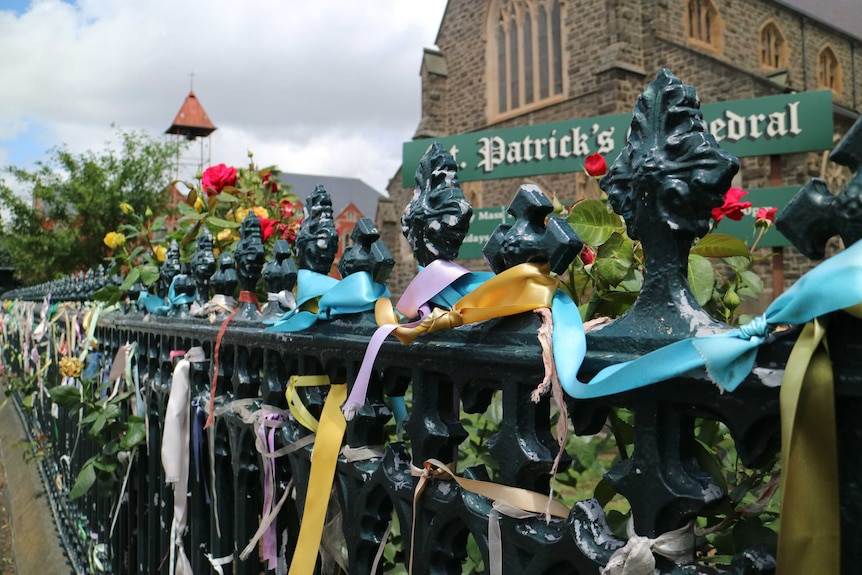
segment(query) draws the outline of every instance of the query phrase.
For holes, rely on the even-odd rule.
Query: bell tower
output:
[[[186,175],[201,172],[211,164],[211,142],[209,136],[217,129],[211,122],[194,92],[192,86],[173,122],[165,133],[171,135],[177,140],[183,139],[193,142],[197,139],[199,146],[191,146],[185,150],[178,148],[175,166],[175,179],[180,179],[181,170]],[[199,148],[199,155],[194,152],[195,147]]]

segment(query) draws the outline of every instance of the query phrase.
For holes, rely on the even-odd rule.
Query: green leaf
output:
[[[695,254],[690,254],[688,261],[688,279],[691,290],[697,302],[702,306],[706,304],[712,297],[715,284],[715,272],[713,266],[705,257]]]
[[[214,217],[210,217],[206,220],[208,225],[214,226],[220,230],[221,229],[229,228],[230,229],[235,229],[239,228],[241,224],[236,222],[232,222],[221,218]]]
[[[574,205],[566,220],[572,227],[580,239],[586,244],[592,246],[600,246],[608,240],[616,229],[621,226],[620,218],[615,213],[609,212],[605,204],[598,200],[585,200]]]
[[[597,251],[597,259],[606,258],[615,258],[625,262],[630,266],[634,261],[634,245],[631,239],[620,233],[614,232]]]
[[[70,409],[76,408],[80,403],[80,391],[73,385],[62,385],[49,389],[49,394],[53,402],[65,408]]]
[[[745,242],[738,238],[725,234],[713,233],[705,236],[693,247],[691,248],[690,253],[705,257],[720,258],[735,256],[750,257],[749,250]]]
[[[93,467],[100,470],[105,472],[112,473],[118,467],[118,463],[116,458],[108,455],[101,454],[94,457]]]
[[[594,261],[593,270],[603,279],[612,286],[618,285],[627,277],[630,267],[630,263],[617,258],[598,258]]]
[[[216,195],[215,198],[218,202],[225,203],[229,203],[231,204],[236,203],[240,200],[237,196],[227,193],[223,192]],[[228,189],[237,189],[235,188],[225,188]]]
[[[104,301],[106,302],[110,301],[116,297],[119,298],[123,293],[118,286],[114,285],[106,285],[98,290],[93,294],[92,299],[99,301]]]
[[[764,288],[762,279],[758,274],[751,270],[745,270],[739,274],[742,284],[750,289],[757,294],[762,293]]]
[[[79,474],[69,495],[69,499],[73,500],[78,498],[85,494],[92,486],[95,482],[96,478],[96,474],[94,465],[95,461],[95,457],[86,461]]]
[[[124,450],[129,450],[138,445],[142,444],[146,436],[146,429],[143,422],[136,422],[130,421],[128,424],[128,428],[120,443],[120,448]]]
[[[751,268],[752,260],[750,255],[744,256],[737,256],[725,257],[722,261],[738,273],[747,270]]]
[[[129,275],[127,275],[119,289],[123,292],[127,292],[133,285],[139,281],[140,277],[141,271],[139,267],[135,267],[130,270]]]
[[[147,263],[149,264],[144,264],[138,267],[141,281],[146,286],[150,286],[157,282],[159,278],[159,269],[155,264]]]

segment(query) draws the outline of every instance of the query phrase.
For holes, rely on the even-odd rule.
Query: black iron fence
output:
[[[92,274],[6,294],[2,326],[4,371],[13,374],[32,437],[32,453],[41,463],[70,559],[79,572],[289,573],[461,573],[469,562],[476,573],[651,573],[650,559],[661,573],[774,573],[774,540],[751,536],[752,522],[731,531],[733,556],[716,558],[706,535],[745,517],[743,503],[756,515],[777,483],[774,463],[782,446],[780,380],[795,345],[810,334],[800,326],[785,331],[751,328],[739,338],[763,343],[745,352],[755,363],[731,361],[730,374],[716,375],[709,358],[690,364],[691,351],[631,365],[616,378],[604,370],[707,333],[728,333],[693,301],[686,282],[687,249],[704,228],[738,166],[703,131],[693,90],[663,72],[637,104],[630,143],[602,182],[612,204],[644,247],[646,275],[640,297],[627,315],[585,334],[555,293],[556,281],[580,250],[579,239],[551,214],[551,202],[529,185],[521,188],[510,206],[517,223],[497,230],[484,251],[498,279],[521,274],[502,289],[487,278],[448,267],[469,220],[451,156],[432,147],[417,172],[417,195],[403,222],[418,261],[426,269],[456,271],[439,287],[431,273],[415,285],[431,291],[404,316],[421,318],[407,327],[375,293],[391,259],[366,222],[342,265],[344,292],[336,297],[331,285],[309,297],[310,272],[330,269],[325,249],[316,240],[299,247],[299,307],[272,332],[262,320],[281,317],[291,305],[273,297],[260,316],[253,295],[261,272],[259,232],[246,220],[235,268],[225,263],[209,289],[191,269],[176,269],[164,284],[173,286],[149,311],[132,299],[108,308],[89,299],[111,279]],[[797,499],[831,489],[840,505],[840,563],[848,574],[862,559],[857,541],[862,510],[859,410],[862,402],[861,324],[838,296],[834,305],[794,304],[797,308],[829,311],[827,334],[836,421],[815,421],[837,432],[838,468],[792,491]],[[564,430],[586,437],[625,427],[620,410],[632,414],[633,434],[592,498],[566,505],[570,492],[552,496],[552,476],[580,463],[565,448]],[[801,245],[815,246],[834,231],[850,246],[857,240],[851,210],[862,186],[858,173],[842,196],[823,196],[822,184],[809,184],[781,218]],[[721,421],[748,476],[774,477],[753,501],[740,502],[702,456],[704,422]],[[623,495],[632,519],[627,531],[610,529],[603,507],[611,492]],[[480,463],[459,464],[471,434],[465,418],[483,415]],[[862,154],[859,123],[833,154],[856,171]],[[296,276],[284,258],[274,258],[286,268],[263,273],[269,292],[291,291]],[[826,274],[812,282],[827,289],[803,294],[821,302],[850,286],[825,284],[854,276]],[[795,534],[808,519],[782,511],[782,529]],[[302,225],[313,239],[327,223],[325,209]],[[838,531],[815,513],[809,531]],[[835,573],[839,558],[820,555],[816,562]],[[376,359],[365,358],[372,341],[393,334],[380,345]],[[811,432],[811,422],[796,414],[796,432]],[[851,250],[841,269],[861,267]],[[697,518],[724,517],[725,525],[698,523]],[[790,558],[780,572],[801,572]],[[238,304],[230,301],[238,281],[242,289]],[[831,548],[816,542],[803,555]],[[536,337],[552,324],[557,336]],[[326,206],[320,194],[309,205]],[[803,458],[803,468],[822,465]],[[357,304],[358,293],[373,293]],[[356,390],[367,379],[367,394]]]

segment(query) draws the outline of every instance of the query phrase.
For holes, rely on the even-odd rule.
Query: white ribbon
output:
[[[653,539],[646,537],[638,536],[634,531],[634,523],[631,516],[627,525],[628,541],[624,546],[616,550],[601,573],[601,575],[653,575],[655,571],[655,553],[667,558],[678,564],[692,560],[695,536],[692,522],[678,529],[663,534]]]
[[[164,470],[166,483],[174,485],[174,514],[171,528],[170,575],[193,575],[191,565],[182,544],[182,540],[187,524],[186,508],[188,493],[189,464],[190,414],[190,363],[203,361],[205,357],[203,348],[197,347],[191,349],[177,364],[174,370],[165,416],[161,450],[162,465]]]
[[[275,302],[284,310],[293,310],[296,306],[296,300],[294,294],[288,290],[283,290],[277,293],[271,292],[267,292],[267,302]]]
[[[233,554],[223,557],[219,558],[215,558],[210,554],[206,553],[205,556],[209,562],[215,572],[219,575],[224,575],[224,572],[221,566],[229,564],[235,559]]]

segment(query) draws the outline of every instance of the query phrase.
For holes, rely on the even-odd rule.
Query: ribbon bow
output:
[[[339,281],[331,277],[308,270],[300,270],[298,276],[297,299],[296,307],[279,318],[268,330],[272,332],[292,332],[306,330],[320,319],[331,320],[342,315],[367,311],[371,310],[378,299],[389,296],[389,291],[384,285],[373,281],[369,272],[356,272]]]
[[[577,399],[590,399],[625,392],[679,376],[691,370],[705,367],[709,378],[724,390],[734,391],[754,367],[758,347],[765,341],[771,328],[776,326],[805,324],[818,317],[862,303],[862,242],[858,242],[842,252],[826,260],[801,277],[794,285],[773,301],[764,314],[744,326],[724,333],[678,341],[634,360],[607,367],[586,384],[579,382],[576,376],[585,355],[572,353],[562,341],[558,347],[555,336],[555,361],[563,387],[568,394]]]

